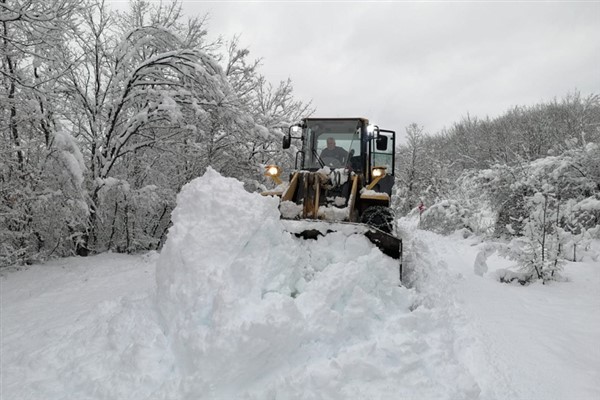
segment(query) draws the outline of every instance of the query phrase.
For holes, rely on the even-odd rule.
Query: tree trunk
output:
[[[8,68],[9,81],[8,94],[7,100],[10,105],[9,129],[15,146],[18,163],[18,167],[20,171],[24,171],[24,156],[20,141],[17,123],[17,111],[15,99],[16,86],[15,83],[15,67],[12,59],[9,55],[8,47],[8,41],[9,33],[7,23],[5,20],[3,23],[3,40],[6,64]],[[4,0],[0,3],[5,3]]]

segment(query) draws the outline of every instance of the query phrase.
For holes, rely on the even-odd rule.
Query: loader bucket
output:
[[[399,278],[402,282],[402,240],[388,233],[382,231],[374,227],[364,224],[348,222],[332,222],[320,220],[306,220],[282,220],[286,230],[298,237],[305,239],[316,239],[320,236],[324,236],[329,233],[340,232],[346,235],[357,234],[362,234],[370,240],[374,244],[386,255],[394,259],[399,260]]]

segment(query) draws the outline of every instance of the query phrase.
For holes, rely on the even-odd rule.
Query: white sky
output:
[[[426,132],[434,133],[465,116],[496,117],[514,105],[531,105],[565,95],[577,89],[584,95],[600,92],[600,2],[465,2],[269,1],[253,2],[231,1],[200,1],[182,0],[183,7],[187,14],[209,14],[208,34],[228,38],[241,33],[241,44],[249,48],[253,57],[263,59],[262,73],[274,84],[289,77],[293,80],[296,97],[305,101],[312,100],[317,110],[314,116],[364,116],[381,127],[402,133],[412,121],[424,126]]]

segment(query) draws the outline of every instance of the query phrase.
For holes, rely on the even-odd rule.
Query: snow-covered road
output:
[[[155,287],[155,267],[156,253],[140,256],[133,256],[114,254],[104,254],[88,258],[68,258],[33,266],[21,271],[4,273],[0,278],[1,379],[0,384],[0,399],[67,399],[79,392],[70,385],[76,386],[89,378],[89,391],[96,387],[110,387],[110,378],[102,383],[101,377],[109,378],[110,372],[105,370],[104,359],[111,357],[109,346],[98,346],[100,340],[109,343],[107,332],[100,331],[109,314],[105,309],[125,299],[148,297]],[[130,336],[123,336],[124,345],[130,340]],[[99,396],[81,398],[109,398]],[[141,329],[140,325],[131,328]]]
[[[565,274],[570,281],[524,287],[501,284],[494,279],[494,269],[508,267],[508,261],[492,256],[488,261],[490,271],[482,276],[474,274],[474,261],[482,245],[476,238],[444,237],[404,225],[407,277],[413,288],[397,286],[397,264],[384,256],[362,235],[331,234],[317,241],[303,241],[283,232],[275,202],[245,192],[240,183],[209,173],[200,183],[190,185],[180,195],[172,229],[163,252],[134,256],[107,254],[86,258],[68,258],[0,276],[1,321],[0,399],[166,399],[456,399],[593,400],[600,398],[600,264],[596,261],[567,264]],[[230,195],[225,203],[215,189],[225,187]]]
[[[591,399],[600,399],[600,262],[591,260],[566,265],[564,275],[566,282],[555,282],[545,285],[538,283],[528,286],[500,284],[495,279],[494,270],[511,265],[508,261],[495,255],[488,260],[489,272],[482,277],[474,273],[475,259],[483,246],[477,238],[462,239],[459,234],[447,237],[416,229],[412,235],[416,247],[425,245],[431,262],[440,268],[438,277],[426,277],[419,282],[426,297],[439,295],[437,305],[457,309],[464,320],[463,333],[474,340],[468,348],[470,357],[463,359],[486,397],[502,399]]]
[[[481,392],[469,398],[496,399],[572,399],[591,400],[600,398],[600,268],[591,262],[566,265],[566,274],[571,282],[524,287],[499,284],[489,276],[481,277],[473,274],[473,263],[479,248],[472,240],[463,240],[456,236],[448,238],[422,231],[414,231],[416,246],[424,246],[429,265],[441,268],[421,284],[420,301],[428,306],[417,319],[404,318],[416,335],[423,336],[428,345],[441,345],[447,340],[445,351],[451,351],[450,357],[469,371]],[[99,374],[89,378],[91,387],[111,387],[111,380],[101,381],[102,376],[109,377],[98,355],[99,350],[85,349],[90,343],[89,335],[80,333],[95,328],[84,324],[97,324],[102,318],[115,312],[105,310],[126,298],[151,297],[155,289],[155,255],[135,256],[107,254],[89,258],[70,258],[6,274],[1,278],[2,370],[1,399],[60,399],[87,392],[68,385],[67,379],[84,379],[82,363],[95,368]],[[120,391],[100,390],[80,398],[110,398],[102,394],[135,393],[133,379],[130,388],[122,386]],[[416,355],[404,354],[403,358],[411,358],[415,368],[428,368]],[[67,347],[79,351],[80,357],[71,359],[60,351]],[[489,268],[506,265],[506,261],[492,257]],[[127,342],[136,336],[129,333],[121,338]],[[403,388],[397,387],[389,391],[402,392]],[[402,343],[397,351],[406,353]],[[102,352],[111,351],[108,345]]]

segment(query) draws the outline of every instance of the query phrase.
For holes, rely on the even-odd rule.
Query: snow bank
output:
[[[201,396],[220,399],[310,398],[394,398],[403,394],[415,397],[451,398],[464,391],[459,389],[448,390],[448,386],[456,387],[454,372],[445,379],[439,379],[446,369],[440,352],[432,350],[426,341],[414,333],[427,314],[412,315],[413,292],[397,284],[397,262],[386,257],[363,236],[333,233],[316,241],[302,241],[284,231],[277,208],[278,200],[246,192],[238,181],[222,177],[210,168],[205,175],[187,185],[181,192],[173,218],[174,224],[157,265],[158,305],[181,377],[182,397]],[[438,366],[424,364],[433,360]]]
[[[262,399],[478,399],[480,388],[458,358],[468,357],[467,345],[450,322],[463,320],[447,306],[436,309],[413,290],[398,286],[398,262],[385,256],[354,227],[341,223],[342,230],[315,240],[300,240],[286,231],[277,211],[278,200],[246,192],[239,181],[222,177],[210,168],[204,176],[186,185],[178,197],[171,231],[154,269],[152,263],[126,256],[86,258],[95,268],[54,268],[54,280],[21,274],[22,281],[11,278],[1,282],[3,295],[1,372],[3,381],[0,397],[19,399]],[[427,264],[430,251],[424,248],[418,251],[422,266],[430,265],[429,274],[434,277],[439,265]],[[444,297],[448,291],[441,282],[432,293]],[[156,288],[147,278],[156,271]],[[46,286],[24,284],[33,281]],[[303,221],[287,221],[302,226]]]
[[[298,277],[297,261],[290,250],[294,245],[292,238],[283,234],[276,199],[246,192],[242,183],[234,179],[223,177],[210,168],[204,176],[193,181],[184,187],[177,199],[177,206],[173,213],[173,225],[157,265],[157,302],[182,373],[204,393],[213,387],[233,381],[236,375],[248,374],[245,379],[255,379],[261,374],[250,362],[261,354],[265,362],[272,362],[279,357],[282,345],[295,336],[293,301],[291,295]]]
[[[431,306],[432,319],[447,320],[439,327],[448,331],[447,337],[454,337],[456,358],[467,368],[481,390],[480,399],[510,400],[519,399],[540,399],[551,400],[600,398],[600,348],[596,345],[600,334],[600,297],[597,292],[600,285],[600,270],[597,262],[567,263],[563,274],[568,281],[546,283],[536,282],[526,287],[516,282],[523,277],[509,271],[510,262],[497,254],[491,255],[496,245],[474,237],[464,240],[459,239],[459,235],[443,236],[425,231],[415,231],[411,241],[404,244],[408,254],[404,264],[418,266],[411,277],[419,288],[424,303]],[[513,285],[498,283],[499,276],[507,281],[516,280]],[[531,382],[544,382],[533,386]]]

